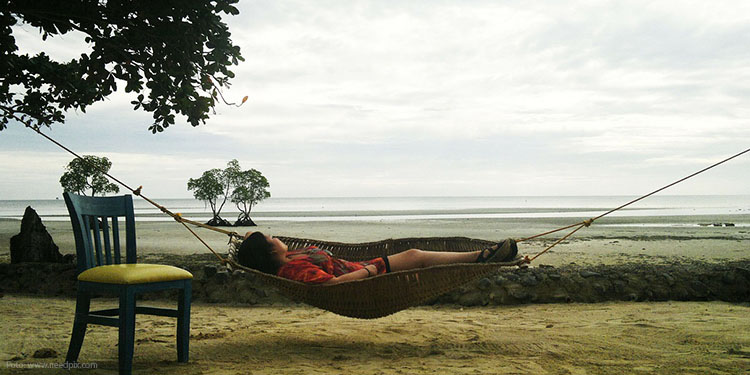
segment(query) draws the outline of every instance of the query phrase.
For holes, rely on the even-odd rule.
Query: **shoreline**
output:
[[[588,228],[584,228],[539,259],[539,264],[564,265],[573,262],[581,264],[616,264],[631,258],[668,257],[704,260],[736,260],[750,258],[750,229],[743,227],[686,226],[674,227],[635,227],[626,225],[634,218],[605,218]],[[378,241],[389,238],[422,237],[465,237],[499,241],[508,237],[522,238],[575,222],[568,218],[542,219],[465,219],[364,221],[316,222],[257,221],[258,227],[229,227],[223,228],[243,234],[247,231],[256,230],[277,236],[298,237],[349,243]],[[156,254],[173,254],[177,255],[208,254],[208,250],[181,225],[173,221],[163,222],[139,221],[136,226],[139,255]],[[62,254],[73,254],[75,247],[70,223],[65,221],[46,221],[45,226]],[[20,220],[0,220],[0,258],[9,256],[10,237],[20,233]],[[568,232],[564,231],[520,244],[520,252],[534,255]],[[224,253],[228,251],[227,235],[199,228],[197,233],[217,252]],[[707,217],[680,217],[685,222],[707,221]],[[665,218],[652,217],[652,222],[664,222]],[[723,217],[710,217],[714,221],[725,221]],[[750,214],[741,216],[750,222]]]

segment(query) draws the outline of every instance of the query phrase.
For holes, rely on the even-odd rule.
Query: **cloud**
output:
[[[224,95],[234,101],[248,94],[250,99],[242,108],[220,106],[207,124],[194,128],[181,123],[156,136],[149,134],[150,114],[131,111],[130,96],[121,93],[81,114],[70,115],[68,123],[51,131],[78,149],[117,155],[117,169],[133,181],[151,181],[159,193],[183,196],[185,181],[236,157],[245,168],[258,168],[270,179],[274,196],[379,195],[628,194],[667,176],[678,176],[706,161],[716,160],[747,147],[750,142],[750,85],[750,19],[750,3],[741,1],[712,3],[698,1],[632,2],[549,1],[535,2],[445,1],[406,2],[272,1],[240,2],[240,16],[227,18],[235,42],[240,45],[246,61],[232,70],[238,75]],[[722,176],[722,181],[737,181],[725,191],[735,191],[750,182],[744,173]],[[708,182],[679,192],[715,192]],[[64,53],[74,38],[49,47],[51,52]],[[25,146],[3,141],[0,133],[0,146],[10,150],[26,150]]]

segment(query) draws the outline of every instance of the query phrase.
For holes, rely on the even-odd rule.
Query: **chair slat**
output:
[[[108,217],[102,217],[102,229],[104,245],[106,264],[113,264],[111,247],[109,230]]]
[[[101,240],[100,232],[99,217],[91,217],[91,221],[93,222],[93,228],[92,228],[94,240],[95,249],[97,260],[96,266],[104,265],[103,258]]]
[[[112,225],[113,241],[113,245],[115,264],[121,264],[121,256],[119,238],[119,234],[118,217],[112,217]]]
[[[85,245],[85,264],[87,269],[96,265],[96,255],[93,251],[92,241],[91,234],[92,233],[91,226],[91,220],[89,216],[83,215],[81,217],[83,224],[83,242]]]

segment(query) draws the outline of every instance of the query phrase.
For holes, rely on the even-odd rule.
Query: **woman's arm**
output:
[[[323,283],[323,285],[331,285],[340,283],[350,281],[367,278],[373,276],[377,274],[377,267],[374,265],[367,265],[365,268],[355,271],[336,277],[334,277]]]

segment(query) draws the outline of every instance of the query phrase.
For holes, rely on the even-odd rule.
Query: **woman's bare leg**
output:
[[[390,263],[391,271],[399,271],[420,268],[443,264],[464,263],[472,263],[476,261],[480,253],[484,250],[469,252],[447,252],[427,251],[416,249],[411,249],[387,257]]]

